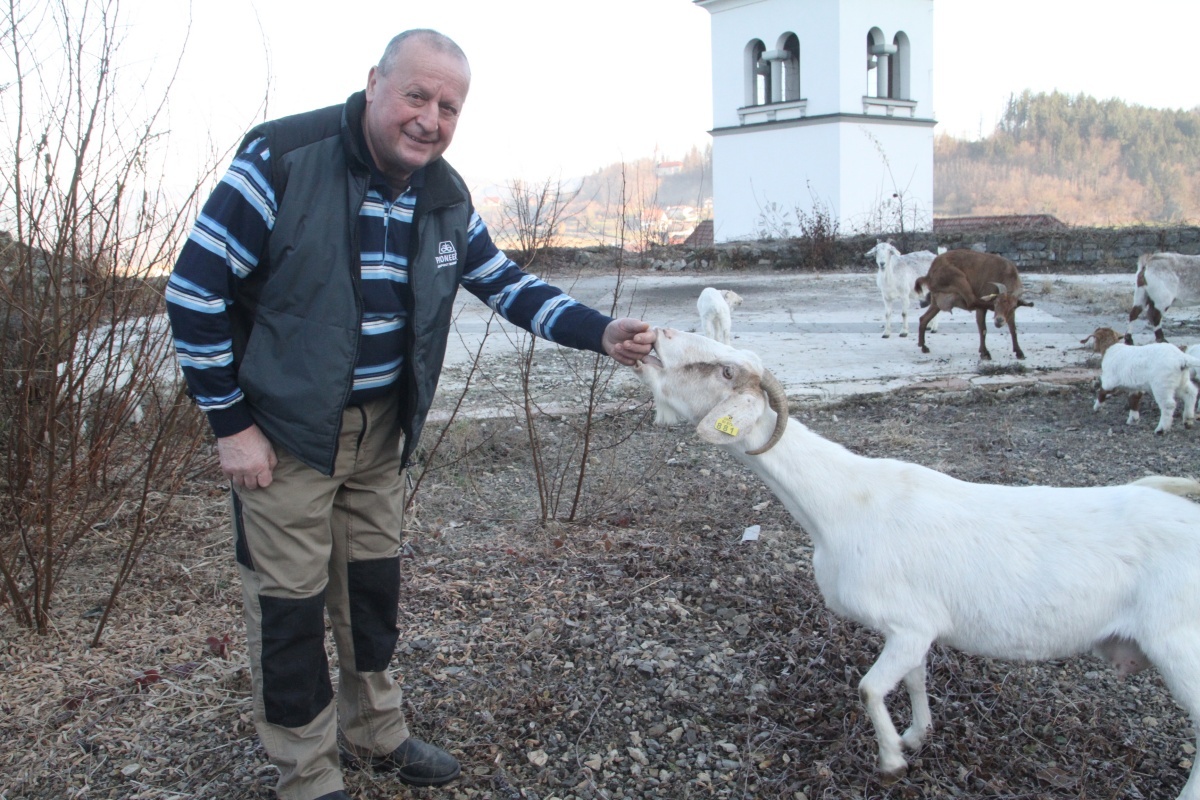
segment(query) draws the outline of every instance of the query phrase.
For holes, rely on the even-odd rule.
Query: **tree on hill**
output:
[[[1140,223],[1172,224],[1200,218],[1200,182],[1195,177],[1200,169],[1200,107],[1191,111],[1150,109],[1116,100],[1100,101],[1086,95],[1025,92],[1011,98],[992,135],[976,142],[939,137],[935,144],[935,199],[937,216],[1025,213],[1051,213],[1072,224],[1113,225]]]

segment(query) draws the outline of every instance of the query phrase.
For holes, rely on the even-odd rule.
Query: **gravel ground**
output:
[[[1092,656],[1026,666],[934,650],[929,678],[936,728],[903,780],[886,786],[875,774],[872,730],[859,708],[855,686],[878,652],[878,637],[825,611],[812,580],[809,541],[755,476],[684,430],[648,427],[644,406],[603,420],[615,446],[598,446],[580,521],[541,524],[526,429],[512,420],[459,423],[445,441],[442,468],[424,478],[411,519],[401,640],[395,660],[417,734],[451,748],[464,762],[464,776],[449,789],[413,791],[382,777],[353,771],[348,782],[358,798],[634,798],[649,797],[910,798],[944,796],[1011,798],[1169,798],[1180,789],[1195,752],[1187,721],[1151,670],[1123,682]],[[215,475],[193,487],[171,536],[160,541],[123,597],[102,649],[84,647],[115,543],[96,545],[73,571],[75,585],[61,597],[56,634],[40,639],[3,627],[0,798],[267,798],[274,778],[250,727],[238,591],[229,553],[223,488]],[[834,404],[799,404],[794,417],[864,455],[902,457],[970,480],[1087,485],[1129,481],[1147,473],[1200,475],[1194,431],[1154,437],[1148,424],[1127,428],[1119,412],[1092,414],[1088,387],[1035,385],[1001,392],[897,393],[856,397]],[[565,438],[572,419],[539,424],[544,439]],[[742,530],[760,524],[760,540],[741,544]]]
[[[826,611],[813,581],[809,538],[753,474],[685,429],[652,428],[646,393],[615,381],[597,416],[578,507],[571,521],[581,417],[571,414],[538,414],[533,425],[513,417],[458,419],[429,429],[430,471],[418,477],[403,568],[406,586],[396,667],[415,734],[450,748],[463,762],[463,777],[442,790],[412,790],[385,776],[350,771],[349,790],[360,800],[390,798],[791,798],[1174,798],[1195,759],[1195,737],[1153,669],[1123,681],[1093,656],[1034,664],[994,661],[934,648],[928,676],[935,728],[901,780],[885,784],[875,772],[874,734],[858,703],[856,684],[879,652],[879,637]],[[223,483],[211,468],[175,508],[170,533],[154,543],[122,596],[99,649],[86,647],[121,542],[118,531],[96,536],[69,571],[52,636],[34,637],[0,614],[0,800],[270,798],[274,777],[249,723],[248,677]],[[1104,485],[1156,474],[1200,476],[1199,432],[1177,429],[1155,437],[1149,398],[1139,426],[1126,426],[1119,402],[1093,414],[1089,382],[1051,382],[1048,371],[1002,366],[976,371],[1015,379],[956,390],[904,389],[826,399],[798,396],[792,417],[862,455],[908,459],[968,480],[1011,484]],[[585,361],[543,363],[535,379],[543,403],[581,400],[576,375]],[[488,409],[520,385],[494,386],[484,372],[472,386]],[[539,493],[558,519],[543,524]],[[896,719],[908,713],[903,697],[892,697]],[[760,525],[760,539],[742,543],[742,532]]]

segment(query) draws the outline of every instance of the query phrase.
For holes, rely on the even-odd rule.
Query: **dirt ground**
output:
[[[411,790],[386,777],[350,770],[348,788],[356,798],[606,798],[1173,798],[1195,760],[1195,735],[1153,669],[1122,681],[1094,656],[1033,664],[1001,662],[934,648],[928,666],[935,729],[900,781],[885,784],[875,772],[874,736],[855,687],[879,650],[879,637],[826,611],[813,581],[808,537],[753,474],[685,429],[653,427],[647,393],[622,369],[607,378],[583,456],[584,417],[567,411],[587,404],[588,358],[539,347],[533,361],[533,422],[512,410],[522,391],[510,343],[493,330],[480,369],[452,354],[434,422],[425,437],[428,471],[414,471],[400,642],[394,662],[415,734],[450,748],[463,762],[463,777],[445,790]],[[1156,474],[1200,476],[1199,428],[1152,435],[1157,412],[1146,398],[1140,425],[1126,426],[1120,397],[1093,414],[1090,379],[1096,362],[1077,342],[1097,324],[1120,326],[1129,294],[1122,285],[1049,276],[1028,281],[1036,307],[1017,312],[1026,362],[1015,364],[1005,332],[988,331],[993,364],[979,363],[973,321],[956,312],[920,355],[913,337],[882,339],[871,275],[641,274],[622,306],[658,324],[694,329],[694,297],[705,284],[735,289],[747,299],[734,313],[735,345],[758,350],[790,391],[795,420],[863,455],[908,459],[968,480],[1011,484],[1104,485]],[[211,466],[194,484],[123,595],[100,649],[86,647],[120,541],[119,531],[99,536],[72,566],[51,637],[33,637],[0,616],[0,800],[67,798],[269,798],[274,777],[251,726],[243,630],[226,513],[227,490]],[[458,320],[464,353],[479,341],[473,300]],[[611,290],[598,278],[572,290],[592,304]],[[1167,328],[1181,342],[1200,330],[1187,321]],[[908,703],[893,694],[892,715],[902,723]],[[761,537],[743,543],[743,531],[756,524]],[[588,466],[577,494],[578,459]]]

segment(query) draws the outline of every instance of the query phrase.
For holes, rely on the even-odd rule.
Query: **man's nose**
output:
[[[417,121],[424,130],[431,132],[437,129],[438,125],[439,108],[436,103],[429,102],[423,105],[419,110],[417,117]]]

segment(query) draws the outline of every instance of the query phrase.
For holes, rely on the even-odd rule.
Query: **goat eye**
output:
[[[734,376],[734,370],[732,366],[728,365],[724,365],[722,371],[723,377],[727,380],[732,380]]]

